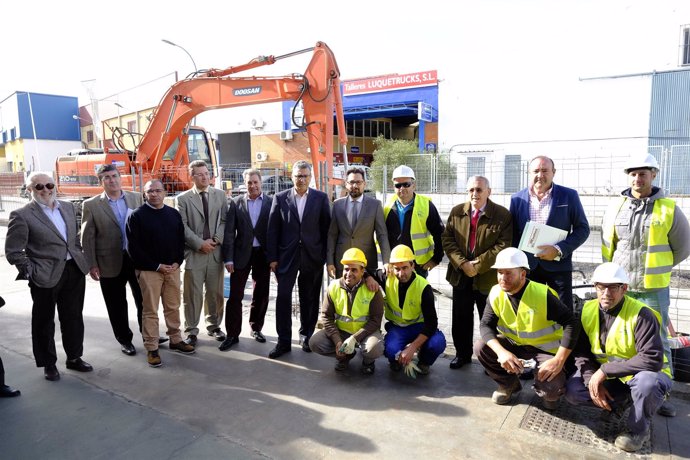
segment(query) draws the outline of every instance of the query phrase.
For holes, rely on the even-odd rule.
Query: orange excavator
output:
[[[190,161],[201,159],[207,162],[211,171],[217,171],[214,143],[204,130],[189,125],[197,115],[208,110],[290,100],[303,103],[304,120],[301,126],[293,118],[293,122],[306,131],[317,188],[328,192],[338,181],[333,178],[334,123],[337,122],[339,142],[346,152],[347,138],[343,112],[339,70],[334,55],[325,43],[319,42],[314,47],[279,56],[260,56],[240,66],[199,71],[191,77],[177,82],[170,87],[153,113],[150,124],[135,150],[127,150],[120,141],[121,150],[79,151],[56,159],[56,171],[58,191],[62,196],[81,197],[93,196],[101,192],[95,172],[102,164],[116,164],[121,175],[123,188],[140,191],[148,180],[161,178],[169,194],[192,188],[192,182],[187,166]],[[231,75],[311,51],[313,55],[304,73],[280,77],[237,77]]]

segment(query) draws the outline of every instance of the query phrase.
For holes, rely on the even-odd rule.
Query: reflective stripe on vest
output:
[[[340,280],[334,280],[329,286],[328,291],[329,295],[335,306],[335,321],[337,328],[346,332],[353,334],[360,330],[369,319],[369,306],[376,293],[371,291],[363,284],[357,289],[350,311],[350,315],[347,315],[348,308],[348,293],[340,284]]]
[[[554,291],[543,284],[530,281],[525,289],[516,314],[506,293],[497,284],[492,288],[489,295],[489,300],[494,312],[499,318],[497,326],[498,331],[517,345],[528,345],[533,346],[549,353],[555,354],[559,347],[563,332],[562,325],[547,319],[547,294],[550,290],[556,296]]]
[[[605,347],[606,353],[601,348],[600,338],[599,303],[597,299],[591,300],[584,304],[581,317],[582,326],[591,344],[591,350],[597,361],[601,364],[616,361],[624,361],[634,357],[637,353],[635,342],[634,331],[640,310],[646,308],[653,312],[660,326],[661,318],[658,312],[648,307],[643,303],[626,295],[622,308],[611,326],[607,336]],[[662,371],[671,378],[670,368],[667,359],[664,354]],[[634,376],[631,375],[619,378],[622,382],[626,382]]]
[[[431,200],[427,197],[415,193],[413,209],[407,212],[412,212],[411,220],[410,235],[412,246],[415,256],[415,261],[418,265],[422,265],[432,259],[434,252],[434,243],[433,236],[428,230],[426,225],[429,215],[430,204]],[[397,200],[397,195],[394,194],[389,197],[384,208],[384,220],[387,220],[390,210]]]
[[[662,288],[669,286],[673,264],[673,254],[668,239],[668,234],[673,223],[676,204],[674,200],[667,198],[661,198],[654,201],[649,230],[645,263],[644,285],[645,289]],[[619,202],[613,204],[607,213],[602,230],[602,256],[605,261],[612,262],[614,250],[613,243],[615,235],[615,219],[626,200],[625,196],[621,197]]]
[[[414,280],[407,290],[402,309],[399,305],[399,282],[397,277],[387,277],[385,287],[386,300],[385,305],[385,316],[387,320],[403,327],[418,323],[424,322],[424,319],[421,306],[422,293],[426,286],[429,284],[427,280],[420,276],[415,276]]]

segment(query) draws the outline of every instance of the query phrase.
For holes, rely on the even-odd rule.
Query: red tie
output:
[[[473,253],[475,248],[476,242],[476,234],[478,219],[479,221],[480,211],[476,209],[473,212],[471,220],[469,240],[469,248],[471,253]]]

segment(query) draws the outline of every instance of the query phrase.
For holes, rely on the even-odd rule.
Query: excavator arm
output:
[[[192,78],[176,82],[163,97],[136,151],[134,166],[151,173],[160,169],[164,154],[197,115],[209,110],[289,100],[302,101],[305,120],[304,126],[307,134],[315,178],[320,189],[325,189],[326,182],[332,177],[333,157],[334,112],[338,125],[339,144],[346,146],[347,141],[340,86],[340,73],[332,51],[323,42],[318,42],[315,47],[279,57],[270,56],[257,58],[244,65],[220,70],[213,69]],[[281,59],[313,50],[313,56],[303,75],[296,74],[282,77],[235,77],[230,75],[263,65],[270,65]]]

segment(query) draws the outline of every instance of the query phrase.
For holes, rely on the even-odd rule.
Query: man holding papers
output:
[[[511,197],[510,210],[513,217],[513,246],[518,247],[528,221],[564,230],[566,235],[561,241],[554,241],[550,244],[538,245],[536,254],[527,253],[530,267],[529,279],[546,284],[557,292],[561,301],[572,309],[572,253],[588,239],[590,228],[582,204],[576,191],[553,183],[553,179],[556,171],[552,160],[544,156],[538,156],[531,160],[529,166],[529,186]]]

